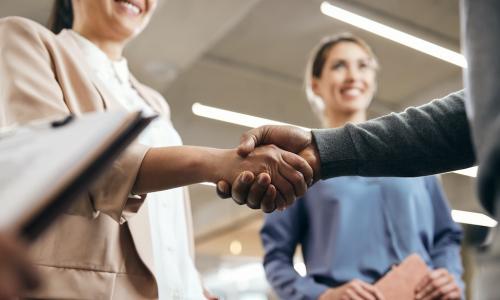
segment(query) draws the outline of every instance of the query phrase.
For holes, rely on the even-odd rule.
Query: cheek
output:
[[[344,77],[340,74],[336,74],[334,73],[329,77],[328,84],[330,92],[339,93],[340,91],[340,86],[341,88],[343,81],[344,83]]]

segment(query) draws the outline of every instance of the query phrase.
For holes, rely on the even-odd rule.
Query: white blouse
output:
[[[177,188],[159,192],[149,193],[145,203],[149,210],[156,278],[158,283],[160,299],[204,299],[200,278],[190,255],[184,195],[182,188]],[[91,69],[126,110],[133,111],[141,110],[147,113],[154,113],[130,82],[128,65],[125,57],[118,61],[111,61],[104,52],[91,42],[74,31],[70,31],[72,35],[80,46]],[[164,118],[157,118],[139,137],[139,142],[145,145],[153,147],[177,146],[182,144],[181,138],[168,120]]]

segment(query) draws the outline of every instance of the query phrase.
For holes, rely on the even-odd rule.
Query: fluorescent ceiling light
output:
[[[452,172],[455,173],[466,176],[475,178],[477,175],[478,167],[476,166],[477,167],[473,167],[465,169],[454,171]]]
[[[416,50],[453,64],[463,68],[467,68],[467,63],[465,57],[461,54],[438,45],[414,36],[391,27],[356,14],[328,3],[327,1],[324,1],[320,7],[322,13],[328,16],[351,25],[380,36]]]
[[[496,227],[498,223],[497,221],[488,216],[484,214],[472,212],[457,210],[452,210],[451,214],[454,221],[458,223],[474,225],[480,226],[491,227]]]
[[[247,127],[254,128],[265,125],[293,125],[286,123],[272,120],[253,116],[222,109],[208,106],[198,103],[194,103],[192,106],[192,111],[195,115],[221,121],[239,125]],[[310,129],[294,125],[293,126],[299,127],[305,130],[310,130]]]
[[[215,187],[216,185],[215,183],[209,182],[202,182],[198,184],[203,185],[211,187]]]

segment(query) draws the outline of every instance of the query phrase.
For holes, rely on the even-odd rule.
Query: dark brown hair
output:
[[[66,29],[72,28],[73,22],[73,17],[74,19],[73,13],[72,0],[55,0],[53,6],[51,14],[49,18],[48,27],[50,30],[56,34],[60,32],[61,30]]]

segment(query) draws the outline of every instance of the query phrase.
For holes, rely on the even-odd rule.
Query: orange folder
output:
[[[415,289],[417,285],[428,273],[429,269],[421,257],[417,254],[411,254],[398,265],[394,267],[382,278],[374,285],[381,291],[386,300],[413,300],[415,297]]]

